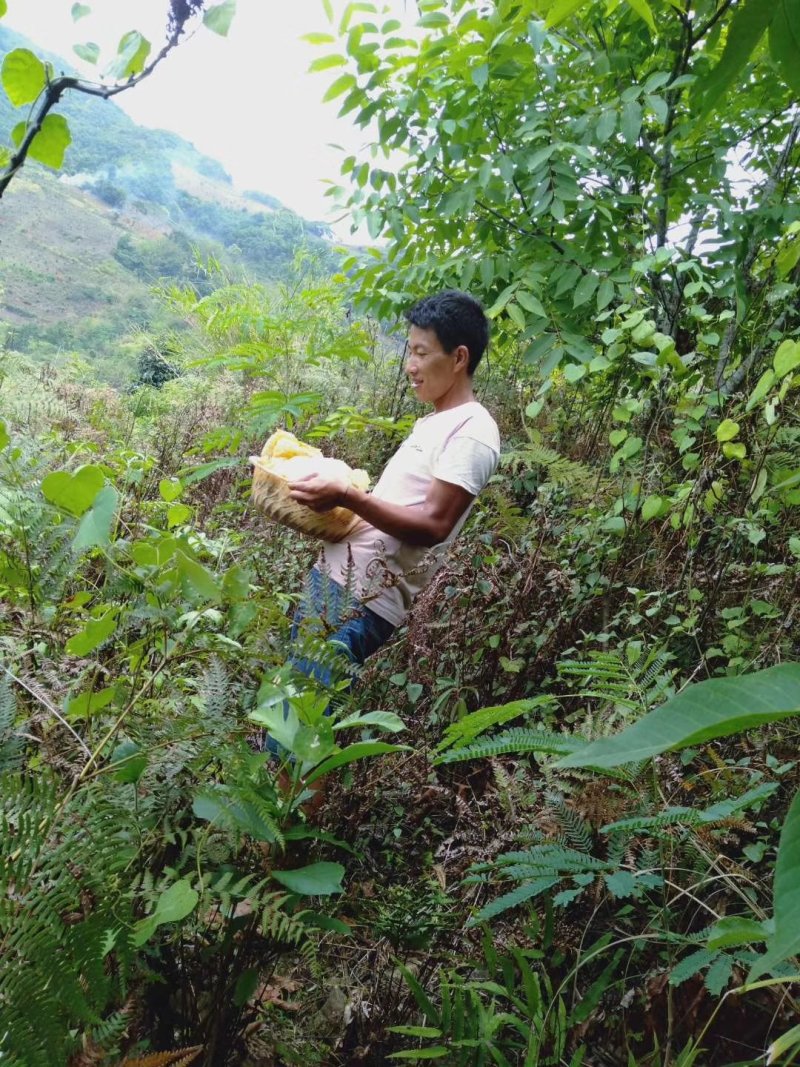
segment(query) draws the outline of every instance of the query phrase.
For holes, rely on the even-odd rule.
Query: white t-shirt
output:
[[[411,433],[388,463],[372,492],[373,497],[409,507],[421,506],[434,479],[458,485],[476,497],[496,469],[500,451],[499,431],[493,418],[479,402],[471,401],[455,408],[425,416],[416,422]],[[378,615],[395,625],[403,621],[416,595],[427,586],[444,560],[445,548],[457,536],[471,509],[472,501],[452,530],[445,542],[432,548],[409,545],[361,520],[347,539],[337,544],[325,543],[318,565],[328,570],[331,579],[352,589],[354,594]]]

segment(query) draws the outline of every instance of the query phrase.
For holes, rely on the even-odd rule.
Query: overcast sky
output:
[[[173,130],[224,165],[239,188],[260,188],[309,219],[327,219],[331,209],[323,181],[338,179],[341,152],[328,145],[338,143],[350,154],[359,150],[364,136],[347,121],[336,116],[341,100],[322,105],[321,98],[339,70],[308,74],[309,62],[326,51],[299,39],[308,32],[330,32],[321,0],[239,0],[229,36],[225,39],[201,27],[172,53],[149,79],[114,99],[138,123]],[[112,58],[121,35],[132,28],[140,31],[157,47],[163,40],[168,0],[85,0],[92,13],[74,23],[71,16],[72,0],[9,0],[4,23],[31,38],[42,47],[67,57],[82,73],[93,77]],[[417,16],[413,0],[379,0],[381,9],[412,24]],[[94,40],[103,49],[98,67],[87,67],[72,51],[72,44]],[[333,0],[334,11],[342,10],[345,0]]]

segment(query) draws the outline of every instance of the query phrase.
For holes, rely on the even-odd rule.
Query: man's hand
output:
[[[289,494],[292,499],[307,506],[316,512],[323,513],[343,504],[348,493],[349,483],[343,478],[331,478],[321,474],[313,473],[296,480],[289,482]]]

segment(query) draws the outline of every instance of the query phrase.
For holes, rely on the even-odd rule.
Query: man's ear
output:
[[[459,369],[463,366],[466,371],[469,366],[469,348],[465,345],[458,345],[453,352],[456,362],[456,369]]]

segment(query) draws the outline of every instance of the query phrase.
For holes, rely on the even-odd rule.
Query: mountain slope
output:
[[[67,149],[63,171],[58,174],[28,162],[0,200],[0,318],[11,326],[14,347],[51,359],[72,348],[111,365],[123,337],[142,329],[152,328],[161,313],[150,287],[159,281],[194,282],[196,278],[194,247],[213,255],[235,273],[268,282],[286,277],[299,247],[311,248],[323,263],[336,266],[325,226],[304,220],[264,191],[239,192],[221,165],[172,132],[141,128],[111,101],[69,92],[57,109],[67,117],[74,142]],[[0,24],[0,59],[13,48],[29,47],[60,71],[71,67]],[[0,140],[8,141],[11,129],[25,116],[26,108],[15,109],[0,90]],[[108,376],[119,379],[118,367]]]

